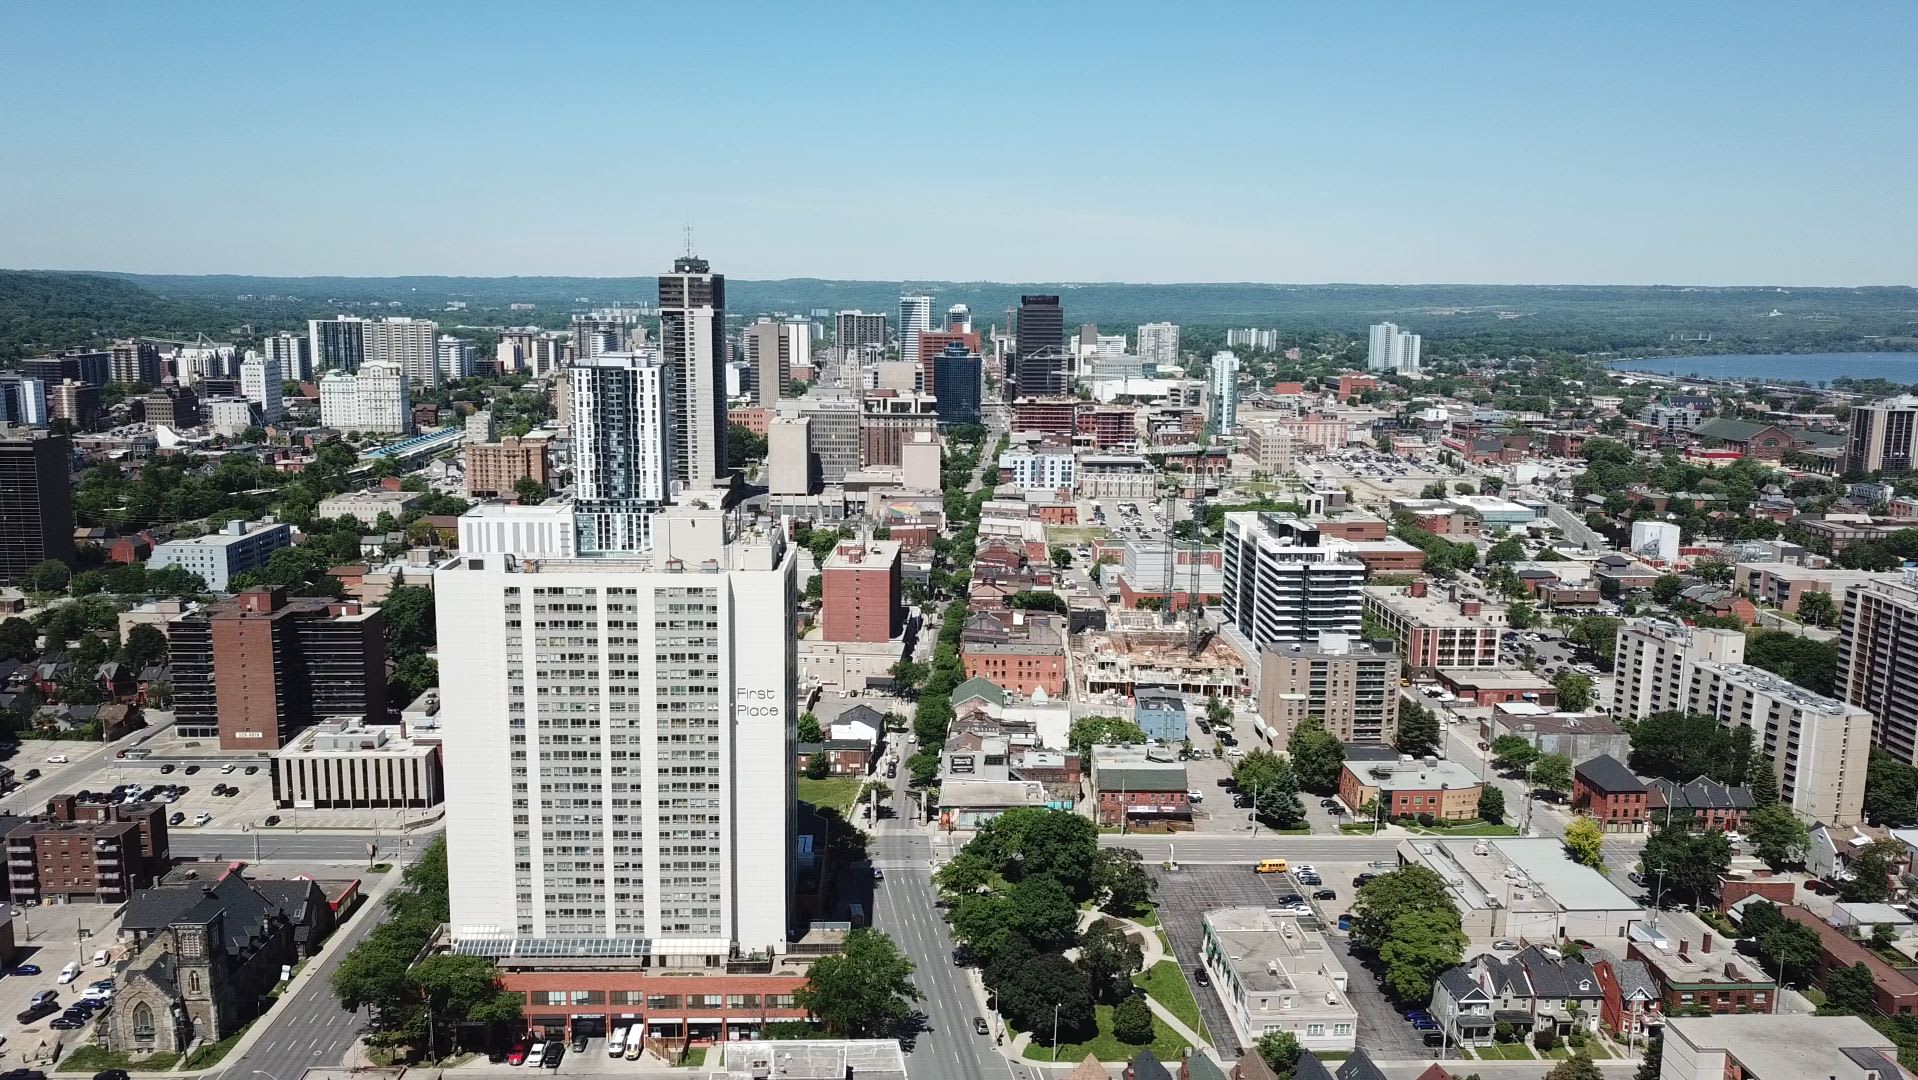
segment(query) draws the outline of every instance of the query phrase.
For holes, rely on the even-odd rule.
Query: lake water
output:
[[[1615,368],[1683,377],[1688,376],[1719,379],[1754,379],[1816,383],[1840,377],[1881,378],[1901,385],[1918,384],[1918,352],[1854,352],[1846,353],[1762,354],[1737,354],[1644,358],[1613,362]]]

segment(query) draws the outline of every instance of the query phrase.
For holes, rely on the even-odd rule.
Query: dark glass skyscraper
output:
[[[939,422],[946,424],[975,424],[980,422],[983,362],[979,353],[968,348],[962,342],[952,342],[933,357],[935,409]]]
[[[1064,317],[1059,295],[1023,295],[1017,315],[1015,367],[1011,383],[1014,397],[1054,396],[1068,393],[1070,388],[1070,368],[1064,347]]]
[[[671,273],[658,276],[661,317],[661,352],[670,380],[670,399],[672,410],[673,476],[692,489],[722,486],[731,472],[728,460],[728,428],[724,371],[725,277],[711,272],[708,261],[689,255],[676,259]]]

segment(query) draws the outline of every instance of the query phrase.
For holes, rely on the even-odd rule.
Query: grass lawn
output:
[[[709,1047],[689,1047],[684,1060],[679,1063],[679,1067],[701,1067],[705,1065],[708,1054]]]
[[[861,777],[830,777],[818,780],[801,777],[798,781],[798,799],[820,808],[834,807],[843,815],[848,814],[861,786]]]
[[[1534,1060],[1534,1054],[1524,1043],[1496,1043],[1473,1047],[1473,1051],[1480,1060]]]
[[[1447,836],[1476,836],[1507,837],[1520,835],[1520,830],[1513,825],[1482,823],[1455,827],[1426,827],[1417,825],[1407,826],[1408,831],[1420,835]]]
[[[96,1045],[87,1045],[77,1049],[59,1062],[55,1071],[92,1073],[109,1069],[124,1069],[130,1071],[169,1071],[178,1063],[179,1055],[175,1053],[163,1053],[144,1058],[135,1059],[122,1052],[113,1052]]]
[[[1185,974],[1175,960],[1165,959],[1133,977],[1133,983],[1184,1023],[1187,1027],[1205,1037],[1209,1036]]]
[[[1057,1049],[1057,1060],[1061,1062],[1079,1062],[1089,1053],[1102,1061],[1130,1061],[1143,1047],[1121,1042],[1111,1033],[1112,1007],[1107,1005],[1095,1005],[1098,1031],[1094,1037],[1083,1043],[1061,1043]],[[1189,1044],[1155,1016],[1154,1029],[1155,1038],[1149,1047],[1161,1061],[1178,1061]],[[1054,1059],[1054,1049],[1035,1040],[1027,1046],[1023,1055],[1027,1060],[1049,1061]]]
[[[185,1069],[196,1070],[208,1068],[220,1062],[245,1033],[249,1025],[245,1025],[231,1035],[215,1043],[203,1045],[189,1057],[185,1063]]]
[[[1808,986],[1801,988],[1796,988],[1796,992],[1805,998],[1818,1008],[1823,1008],[1827,1003],[1827,998],[1823,990],[1815,986]]]

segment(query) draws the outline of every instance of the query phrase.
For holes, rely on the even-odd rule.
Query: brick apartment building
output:
[[[825,641],[883,643],[903,635],[905,618],[902,600],[901,543],[892,540],[844,541],[829,554],[822,567],[822,637]]]
[[[545,487],[551,487],[551,472],[548,437],[529,435],[525,437],[506,436],[497,442],[468,444],[465,448],[465,489],[468,496],[475,498],[494,498],[512,495],[521,479],[531,479]]]
[[[138,889],[152,886],[168,865],[166,804],[113,805],[81,802],[70,794],[49,799],[45,816],[34,820],[1,817],[7,854],[9,895],[15,904],[58,898],[65,901],[88,900],[111,904],[123,903]]]
[[[1882,959],[1872,950],[1831,925],[1810,910],[1794,905],[1782,905],[1778,912],[1788,919],[1811,927],[1820,937],[1820,953],[1815,980],[1822,984],[1834,970],[1849,968],[1861,962],[1871,971],[1874,982],[1874,1004],[1883,1016],[1909,1015],[1918,1012],[1918,983]]]
[[[217,737],[221,749],[268,752],[279,749],[310,724],[329,717],[381,721],[387,716],[384,623],[378,608],[312,597],[288,598],[283,590],[254,588],[167,624],[175,698],[176,725],[184,736]]]
[[[1643,831],[1648,814],[1650,788],[1617,759],[1608,755],[1599,755],[1576,766],[1571,802],[1573,808],[1592,817],[1607,831]]]

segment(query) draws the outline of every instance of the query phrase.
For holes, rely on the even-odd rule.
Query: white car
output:
[[[231,774],[237,770],[238,766],[230,763],[223,766],[221,770],[220,770],[222,774]]]
[[[67,754],[53,754],[45,758],[45,762],[50,763],[68,763],[70,759]]]
[[[1187,792],[1189,802],[1196,803],[1200,803],[1204,801],[1203,793],[1198,790],[1194,789]]]
[[[212,815],[208,812],[203,811],[194,817],[194,824],[197,826],[203,826],[209,823],[212,819]]]
[[[76,962],[70,962],[63,967],[58,976],[58,982],[63,985],[73,982],[78,976],[81,970],[80,965]]]

